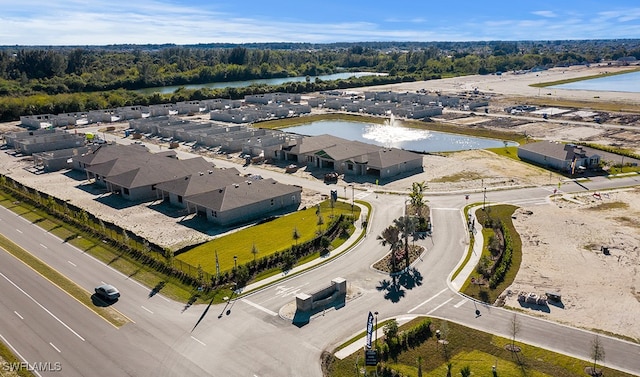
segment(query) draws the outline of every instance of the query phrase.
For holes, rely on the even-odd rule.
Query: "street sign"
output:
[[[365,353],[365,365],[368,366],[376,366],[377,364],[377,351],[375,350],[366,350]]]

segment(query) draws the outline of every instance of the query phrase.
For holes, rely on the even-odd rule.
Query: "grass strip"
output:
[[[0,376],[5,377],[31,377],[36,376],[27,368],[21,366],[23,361],[18,359],[9,348],[5,344],[0,341],[0,367],[2,372]],[[12,366],[15,366],[14,370],[6,370],[8,369],[12,369]]]
[[[431,318],[432,335],[422,343],[408,347],[386,361],[379,360],[378,368],[390,368],[405,377],[418,377],[418,357],[422,360],[422,377],[447,376],[447,363],[452,362],[452,376],[460,376],[460,369],[468,365],[473,376],[492,376],[492,366],[496,365],[497,376],[518,376],[541,377],[545,376],[562,377],[586,377],[585,368],[591,366],[594,362],[575,358],[519,342],[518,339],[509,339],[464,326],[456,323],[435,318]],[[350,377],[354,375],[354,366],[364,367],[364,352],[360,350],[341,360],[333,357],[328,364],[326,375],[330,377]],[[597,368],[602,370],[604,377],[628,377],[632,375],[597,364]],[[399,334],[406,333],[426,319],[426,317],[418,317],[399,327]],[[364,331],[335,349],[336,351],[366,336]],[[509,351],[505,346],[513,342],[522,350],[516,353]],[[447,340],[446,346],[439,342],[435,334],[435,330],[440,330],[443,338]],[[377,343],[381,348],[385,347],[386,339],[380,338]],[[591,343],[583,344],[585,354],[590,352]],[[509,323],[504,323],[504,330],[508,331]],[[384,325],[380,324],[381,329],[384,333]]]
[[[91,299],[92,294],[81,287],[43,262],[43,261],[29,253],[2,235],[0,235],[0,248],[6,251],[30,267],[35,271],[88,308],[116,327],[120,327],[131,321],[116,309],[109,307],[100,307],[95,305]]]

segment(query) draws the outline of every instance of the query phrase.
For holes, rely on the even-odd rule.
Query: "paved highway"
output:
[[[374,209],[367,235],[356,247],[325,265],[222,305],[197,305],[187,308],[160,295],[149,297],[149,289],[135,282],[135,276],[125,276],[5,209],[0,207],[0,228],[2,233],[90,292],[102,281],[116,285],[122,291],[122,298],[112,306],[133,321],[117,329],[7,253],[0,253],[0,334],[28,362],[60,362],[65,375],[105,375],[165,376],[204,375],[271,376],[294,375],[321,376],[319,358],[323,350],[329,350],[365,328],[368,311],[379,311],[379,320],[424,315],[438,316],[476,328],[506,336],[513,313],[474,302],[459,295],[450,288],[447,278],[465,254],[469,240],[460,208],[466,204],[465,193],[428,194],[434,225],[433,237],[417,241],[428,249],[414,265],[409,279],[393,279],[369,268],[388,251],[375,238],[401,214],[406,196],[354,190],[355,198],[369,201]],[[518,313],[521,329],[518,340],[587,359],[593,334]],[[278,314],[293,301],[297,293],[314,291],[327,285],[336,277],[346,278],[351,298],[343,307],[316,314],[305,326],[295,326]],[[607,357],[606,365],[640,374],[640,349],[638,345],[603,336]],[[491,191],[486,193],[486,202],[543,205],[556,186]],[[604,189],[614,186],[638,185],[638,177],[613,180],[597,179],[583,183],[565,183],[560,187],[563,192]],[[272,172],[256,170],[261,175],[327,192],[333,188],[345,188]],[[470,194],[469,202],[483,202],[485,193],[478,190]],[[57,372],[41,372],[43,376]]]

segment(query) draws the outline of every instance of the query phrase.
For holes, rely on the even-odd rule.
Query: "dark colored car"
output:
[[[109,301],[113,301],[117,300],[120,296],[120,292],[113,286],[109,284],[105,284],[99,286],[95,288],[95,294],[104,299]]]

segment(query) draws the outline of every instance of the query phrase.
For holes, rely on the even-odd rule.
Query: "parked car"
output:
[[[105,284],[99,286],[95,288],[95,291],[96,295],[104,299],[109,301],[113,301],[117,300],[120,296],[120,292],[113,286],[109,284]]]

